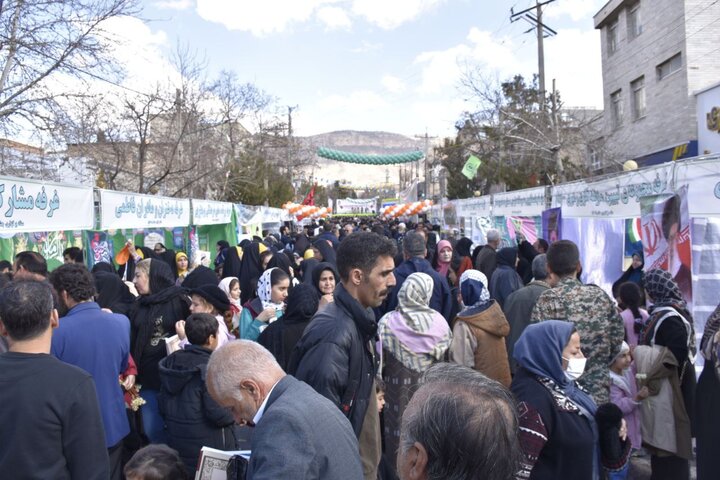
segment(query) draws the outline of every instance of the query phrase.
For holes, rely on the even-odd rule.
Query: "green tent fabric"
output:
[[[423,153],[419,151],[407,152],[398,154],[382,155],[367,155],[330,149],[323,147],[319,147],[317,151],[317,155],[323,158],[349,163],[373,165],[384,165],[405,163],[414,162],[420,160],[424,157]]]

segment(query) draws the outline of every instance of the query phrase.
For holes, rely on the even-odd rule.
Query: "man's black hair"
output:
[[[186,480],[189,478],[184,464],[176,451],[163,444],[151,444],[139,450],[133,455],[125,466],[123,470],[124,475],[129,478],[140,478],[144,480],[164,480],[168,479],[179,480]]]
[[[23,279],[11,282],[0,290],[0,319],[3,323],[11,339],[18,341],[28,340],[38,337],[47,330],[50,322],[50,315],[53,309],[53,298],[51,286],[45,281]]]
[[[188,341],[193,345],[200,346],[207,345],[210,335],[217,335],[218,329],[219,328],[218,321],[213,315],[206,313],[194,313],[187,317],[185,324],[185,330]]]
[[[337,264],[338,272],[342,280],[348,281],[352,269],[358,268],[367,274],[371,271],[376,264],[379,257],[385,256],[394,257],[397,252],[395,243],[386,237],[369,232],[356,232],[349,235],[341,242],[337,252]]]
[[[555,242],[548,248],[547,254],[547,263],[549,270],[560,277],[564,277],[576,273],[579,262],[579,253],[577,245],[571,241],[567,240],[560,240]]]
[[[31,273],[35,273],[47,278],[48,274],[47,263],[44,257],[37,252],[29,251],[18,252],[15,258],[18,270],[21,268]]]
[[[677,224],[679,229],[681,223],[680,202],[680,198],[678,195],[674,195],[666,201],[664,208],[661,221],[663,234],[665,239],[669,238],[672,225]]]
[[[69,257],[73,262],[78,263],[83,263],[84,259],[83,250],[78,247],[73,246],[66,248],[63,252],[63,257]]]
[[[96,293],[94,278],[84,265],[75,263],[61,265],[50,274],[50,281],[53,287],[59,293],[64,291],[76,302],[91,300]]]

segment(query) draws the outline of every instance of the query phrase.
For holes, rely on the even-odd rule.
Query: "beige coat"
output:
[[[460,316],[456,317],[453,328],[453,340],[449,352],[449,359],[456,363],[474,368],[488,377],[498,381],[507,387],[510,387],[511,380],[505,338],[510,333],[510,327],[502,311],[497,302],[493,301],[492,306],[477,314],[468,317]]]
[[[690,423],[684,404],[677,372],[677,360],[667,347],[656,346],[652,347],[639,345],[634,352],[638,375],[646,377],[639,377],[639,384],[647,386],[650,393],[649,397],[640,404],[641,424],[643,444],[653,453],[662,456],[671,454],[688,460],[692,458],[692,445]]]

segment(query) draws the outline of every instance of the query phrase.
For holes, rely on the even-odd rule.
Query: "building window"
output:
[[[628,12],[627,20],[628,32],[628,39],[634,39],[642,33],[642,26],[640,12],[640,2],[638,2],[633,5],[629,7]]]
[[[618,90],[610,95],[611,104],[612,126],[613,128],[617,128],[622,125],[622,118],[623,114],[622,103],[622,90]]]
[[[616,20],[608,25],[607,30],[607,49],[609,54],[613,54],[617,49],[617,39],[618,21]]]
[[[679,71],[682,65],[682,60],[681,53],[678,53],[666,61],[660,64],[656,67],[657,75],[658,80],[662,80],[673,73]]]
[[[632,109],[633,119],[636,120],[645,116],[646,114],[646,102],[644,80],[644,76],[642,76],[630,83],[632,94]]]
[[[601,169],[601,161],[599,152],[594,148],[590,148],[589,154],[590,164],[591,171],[596,171]]]

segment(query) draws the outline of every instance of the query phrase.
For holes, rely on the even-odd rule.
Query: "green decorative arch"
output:
[[[323,147],[317,148],[317,156],[324,158],[349,163],[373,165],[385,165],[406,163],[415,162],[421,160],[424,156],[423,152],[417,151],[386,155],[366,155],[355,153],[336,150]]]

